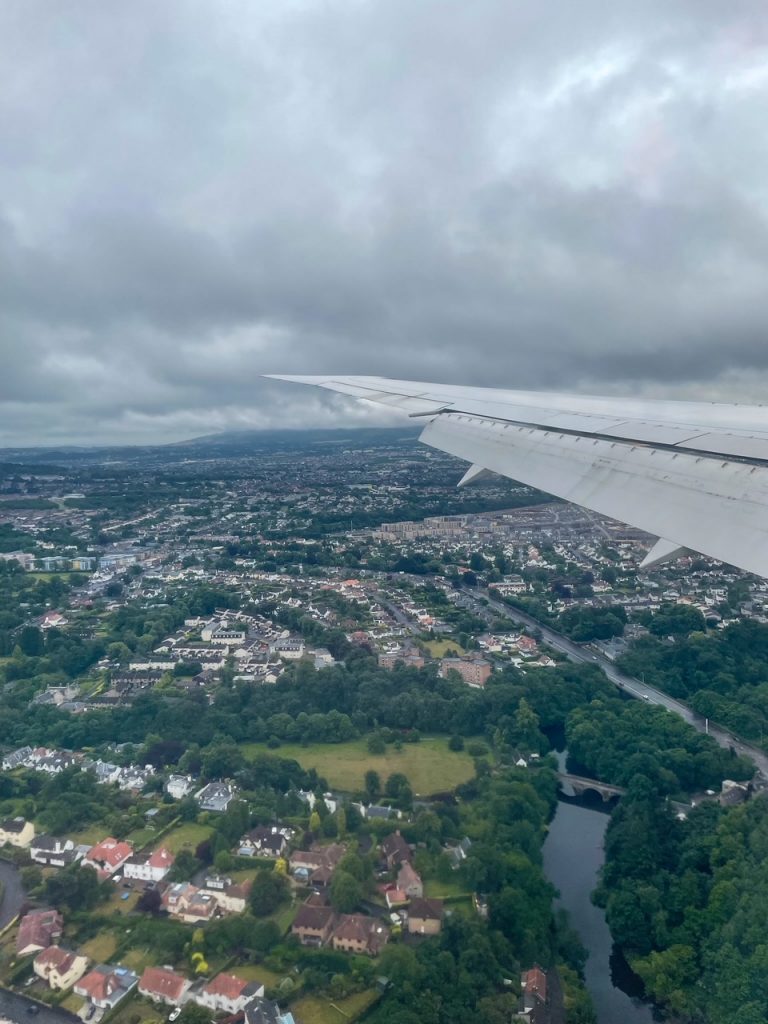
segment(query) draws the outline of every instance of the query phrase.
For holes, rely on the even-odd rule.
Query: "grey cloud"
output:
[[[64,13],[48,0],[10,0],[0,8],[0,54],[5,72],[0,117],[0,443],[164,441],[229,427],[379,421],[384,413],[258,379],[261,372],[354,372],[483,384],[754,399],[768,376],[768,254],[765,105],[768,88],[768,12],[756,2],[617,5],[605,0],[556,0],[545,12],[534,1],[272,0],[201,4],[188,0],[111,5],[89,0]]]

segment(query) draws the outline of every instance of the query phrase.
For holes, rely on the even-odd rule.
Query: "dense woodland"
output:
[[[765,940],[765,923],[768,912],[768,877],[764,868],[768,857],[768,800],[758,799],[737,808],[723,809],[713,803],[702,804],[681,822],[666,810],[652,779],[637,775],[627,796],[615,811],[606,836],[607,860],[598,899],[606,905],[608,921],[615,940],[621,944],[651,996],[682,1018],[712,1024],[763,1024],[768,1018],[768,951]]]
[[[724,629],[706,633],[698,631],[676,636],[673,644],[666,638],[669,634],[656,627],[656,635],[637,640],[621,660],[620,666],[630,674],[644,673],[648,682],[689,703],[698,713],[730,727],[744,737],[760,743],[768,740],[768,627],[753,621],[741,621]]]

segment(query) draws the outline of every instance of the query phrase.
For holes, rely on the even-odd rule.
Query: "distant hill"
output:
[[[302,450],[322,445],[352,445],[357,448],[371,446],[375,447],[411,443],[419,436],[419,427],[409,425],[395,428],[362,428],[251,430],[222,432],[164,445],[150,446],[78,446],[11,448],[0,449],[0,476],[28,473],[55,473],[58,468],[80,464],[131,463],[163,463],[214,458],[241,457],[264,452]]]

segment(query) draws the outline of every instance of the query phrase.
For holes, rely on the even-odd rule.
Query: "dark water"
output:
[[[545,874],[561,894],[559,902],[569,913],[571,923],[589,952],[585,973],[585,980],[596,1010],[598,1024],[650,1024],[655,1020],[651,1006],[640,1002],[641,984],[613,944],[603,910],[593,905],[590,896],[596,885],[598,871],[604,861],[603,840],[609,817],[598,797],[598,807],[591,807],[585,802],[560,800],[543,849]],[[562,751],[557,754],[561,770],[565,770],[566,752]]]

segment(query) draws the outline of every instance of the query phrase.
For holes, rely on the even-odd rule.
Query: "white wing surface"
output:
[[[643,564],[647,566],[688,548],[768,578],[768,407],[757,406],[591,397],[552,393],[455,386],[372,377],[279,376],[275,379],[313,385],[397,408],[426,422],[420,440],[474,464],[463,480],[468,483],[483,470],[493,471],[644,530],[660,539]]]

